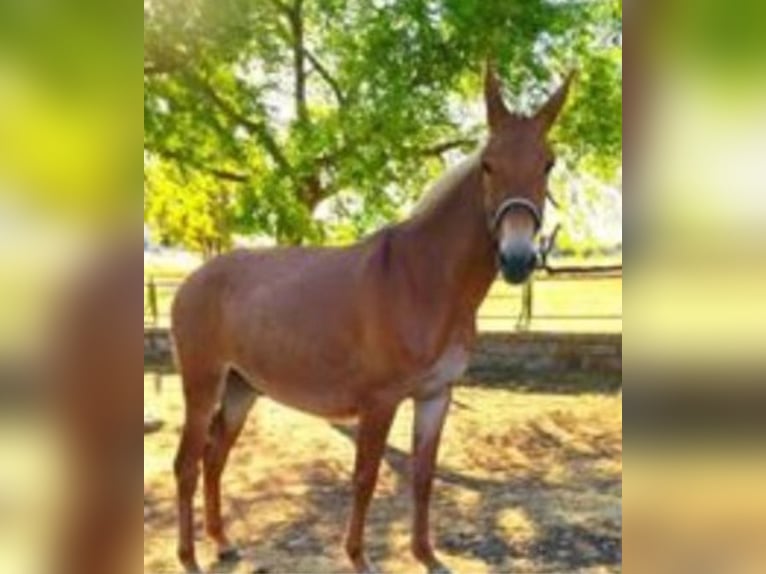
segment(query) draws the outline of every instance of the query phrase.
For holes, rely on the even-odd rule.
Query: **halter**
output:
[[[524,198],[509,198],[500,204],[491,220],[491,231],[496,232],[503,217],[512,209],[519,207],[524,209],[532,216],[535,223],[535,231],[538,232],[542,226],[542,214],[538,206],[529,200]]]

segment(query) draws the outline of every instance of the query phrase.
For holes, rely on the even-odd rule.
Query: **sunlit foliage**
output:
[[[483,116],[479,102],[481,69],[487,56],[493,54],[508,85],[507,99],[523,111],[534,108],[570,67],[580,68],[580,81],[557,134],[570,167],[584,166],[605,182],[614,178],[621,153],[621,2],[553,2],[532,0],[152,0],[144,8],[144,147],[152,161],[146,168],[146,195],[172,194],[183,185],[196,197],[205,186],[204,196],[226,210],[227,233],[270,235],[283,243],[347,241],[400,215],[455,155],[473,149],[483,134]],[[170,209],[189,209],[183,201],[147,199],[144,206],[166,205]],[[144,209],[151,225],[162,228],[171,216]],[[172,239],[197,247],[176,234]],[[224,204],[219,191],[226,190]]]

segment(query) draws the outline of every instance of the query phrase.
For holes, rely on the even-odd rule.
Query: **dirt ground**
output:
[[[475,574],[509,572],[580,572],[592,574],[621,571],[622,418],[621,395],[596,383],[560,387],[510,381],[506,384],[458,386],[444,435],[432,506],[432,526],[437,553],[455,574]],[[260,398],[233,453],[224,478],[224,509],[230,536],[240,544],[245,559],[234,567],[214,564],[214,547],[203,533],[201,492],[196,499],[198,554],[207,572],[318,574],[350,571],[340,547],[350,500],[350,473],[353,457],[353,427],[334,425]],[[182,410],[178,377],[163,376],[161,393],[156,393],[154,375],[145,375],[145,408],[165,421],[161,430],[144,438],[144,573],[178,573],[175,551],[176,521],[172,465]],[[407,468],[412,410],[406,403],[397,415],[368,521],[367,551],[385,573],[419,573],[424,571],[409,555],[409,481]]]

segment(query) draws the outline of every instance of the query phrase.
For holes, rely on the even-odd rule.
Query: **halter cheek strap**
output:
[[[527,211],[533,217],[535,224],[535,232],[539,231],[542,226],[542,214],[539,207],[529,200],[524,198],[509,198],[501,203],[495,212],[491,222],[491,228],[494,233],[497,230],[503,217],[511,210],[515,208],[521,208]]]

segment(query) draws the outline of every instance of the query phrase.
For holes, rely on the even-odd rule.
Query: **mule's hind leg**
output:
[[[186,414],[180,442],[176,456],[174,466],[177,485],[177,495],[179,530],[178,557],[186,572],[200,572],[194,549],[194,529],[193,500],[199,477],[199,463],[202,458],[217,398],[217,389],[220,382],[219,374],[211,372],[191,375],[187,373],[183,374]]]
[[[220,406],[211,424],[209,440],[205,449],[203,460],[205,500],[206,529],[217,545],[219,561],[230,561],[238,558],[238,553],[226,536],[224,529],[221,510],[221,477],[231,450],[243,428],[249,413],[257,397],[257,392],[235,371],[229,371],[226,377],[225,386]]]

